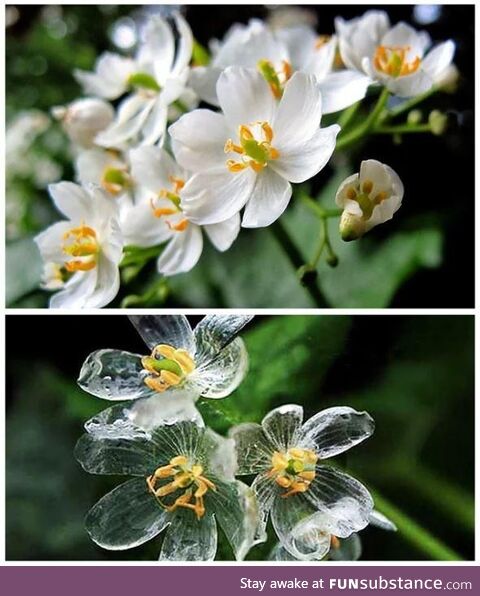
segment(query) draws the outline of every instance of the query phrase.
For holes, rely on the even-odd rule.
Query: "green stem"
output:
[[[326,244],[326,240],[324,224],[326,221],[325,219],[321,219],[320,229],[319,240],[318,246],[310,265],[312,269],[316,269]]]
[[[422,527],[414,520],[391,503],[376,491],[371,490],[372,495],[377,509],[391,520],[396,525],[401,536],[419,551],[427,555],[433,560],[446,561],[458,561],[463,559],[458,553],[451,549],[428,531]]]
[[[279,219],[270,226],[272,232],[296,271],[297,271],[304,266],[304,259],[296,246],[291,239],[288,232]],[[314,276],[306,276],[302,282],[317,307],[322,308],[328,307],[328,304],[325,299],[318,286]]]
[[[325,219],[337,217],[340,217],[343,211],[342,209],[326,209],[321,206],[313,199],[305,194],[300,195],[300,200],[308,207],[321,219]]]
[[[395,118],[400,115],[411,109],[424,101],[432,95],[434,94],[439,90],[434,85],[431,89],[424,93],[403,102],[398,106],[388,110],[387,114],[388,118]]]
[[[413,125],[407,124],[395,126],[382,126],[377,128],[372,132],[375,134],[401,134],[420,133],[424,133],[433,132],[430,124],[426,123],[426,124]]]
[[[353,119],[358,110],[359,106],[361,105],[361,101],[358,101],[343,111],[340,115],[337,122],[341,127],[342,130],[345,130]]]

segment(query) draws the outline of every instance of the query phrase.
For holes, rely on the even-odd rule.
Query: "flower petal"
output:
[[[195,350],[195,347],[192,330],[187,318],[183,315],[130,315],[129,319],[149,348],[152,349],[160,344],[165,344],[173,346],[177,349],[181,348],[193,354]]]
[[[224,116],[207,109],[198,109],[184,115],[169,127],[168,131],[173,141],[173,151],[178,162],[185,168],[194,172],[202,172],[208,169],[217,167],[225,162],[225,156],[224,147],[229,135]]]
[[[455,44],[451,39],[438,45],[430,51],[424,59],[421,67],[429,74],[432,79],[436,80],[451,63],[455,52]]]
[[[342,110],[361,100],[365,97],[368,88],[373,82],[371,78],[359,72],[351,70],[344,70],[328,74],[324,80],[320,83],[320,88],[322,99],[322,108],[324,114],[328,114]]]
[[[300,405],[289,404],[277,408],[269,412],[263,419],[261,424],[266,436],[279,451],[286,451],[290,446],[295,446],[300,436],[300,432],[303,419],[303,409]]]
[[[268,520],[275,498],[278,493],[278,487],[272,480],[264,474],[258,474],[251,485],[257,500],[259,512],[259,524],[257,530],[256,538],[259,542],[264,540],[266,536],[266,528]]]
[[[321,465],[316,467],[316,475],[309,488],[304,494],[306,499],[310,501],[320,512],[328,511],[331,519],[332,528],[334,528],[333,534],[339,537],[345,537],[366,527],[370,521],[370,517],[373,506],[373,500],[367,489],[359,482],[350,476],[331,467]]]
[[[233,427],[229,431],[229,435],[235,442],[235,446],[237,457],[237,475],[247,475],[267,472],[271,467],[271,460],[275,447],[267,438],[260,424],[253,423],[243,423]]]
[[[85,308],[88,297],[92,295],[95,289],[97,278],[97,268],[87,272],[78,272],[72,276],[64,286],[62,290],[54,294],[51,298],[49,304],[50,308],[63,308],[61,309]]]
[[[49,185],[48,189],[50,194],[57,209],[67,218],[75,222],[80,221],[85,218],[89,217],[92,209],[92,202],[91,197],[80,185],[70,182],[61,182]]]
[[[121,400],[130,400],[148,396],[153,394],[152,390],[148,388],[144,381],[145,372],[141,360],[142,356],[124,351],[109,349],[101,349],[90,354],[84,362],[77,382],[82,389],[93,395],[110,401]]]
[[[322,460],[342,453],[366,439],[373,434],[375,426],[373,419],[367,412],[358,412],[349,407],[331,407],[320,412],[305,422],[301,431],[302,436],[301,443],[307,446],[315,445],[315,451]]]
[[[123,405],[116,405],[105,409],[88,420],[84,425],[86,432],[97,440],[108,439],[124,439],[128,440],[147,439],[151,438],[150,433],[136,425],[132,419],[129,409]]]
[[[132,174],[136,182],[153,193],[158,194],[161,189],[170,188],[172,183],[169,177],[181,177],[182,172],[170,155],[166,151],[154,146],[143,146],[131,150],[129,154],[131,164]]]
[[[203,397],[219,399],[228,396],[240,385],[246,374],[248,366],[248,355],[242,338],[237,338],[220,351],[215,359],[201,366],[199,366],[189,379]]]
[[[240,230],[240,215],[237,213],[230,218],[222,222],[217,223],[204,226],[204,230],[212,243],[219,251],[225,251],[229,249],[237,237]]]
[[[174,234],[160,255],[157,260],[157,268],[159,272],[166,276],[176,275],[176,274],[190,271],[197,263],[203,251],[203,239],[200,227],[194,224],[189,223],[185,230]]]
[[[213,360],[217,358],[222,350],[228,345],[243,328],[246,324],[252,320],[253,315],[235,315],[206,315],[195,328],[194,333],[196,347],[195,358],[197,366],[205,366]]]
[[[119,486],[99,500],[95,506],[88,513],[85,520],[86,529],[92,540],[101,547],[110,550],[125,550],[139,546],[159,534],[168,522],[168,514],[163,510],[147,487],[145,479],[140,478],[130,480]]]
[[[341,539],[338,547],[333,547],[330,549],[329,558],[333,561],[356,561],[360,559],[362,552],[362,547],[360,537],[355,533],[345,539]]]
[[[86,295],[82,308],[100,308],[110,303],[115,297],[120,287],[120,275],[118,266],[118,262],[113,262],[101,251],[96,268],[97,276],[94,291]]]
[[[223,70],[223,68],[212,66],[205,67],[201,66],[192,68],[190,73],[189,82],[189,86],[193,89],[200,99],[214,106],[218,106],[218,101],[216,91],[216,85],[219,77]]]
[[[82,86],[86,94],[90,94],[108,99],[116,99],[126,91],[127,87],[126,81],[134,68],[134,64],[133,60],[121,56],[110,52],[105,52],[99,58],[95,66],[95,72],[89,72],[81,70],[75,70],[74,75],[76,79]]]
[[[424,31],[417,31],[407,23],[399,22],[394,26],[382,37],[381,44],[382,46],[393,47],[403,47],[408,46],[408,53],[409,57],[414,58],[417,56],[422,58],[427,48],[431,44],[430,36]]]
[[[283,177],[291,182],[297,183],[304,182],[318,173],[327,163],[332,155],[335,148],[336,138],[341,128],[335,124],[326,128],[322,128],[317,130],[311,139],[300,145],[292,145],[281,149],[279,158],[270,162],[270,167]]]
[[[60,221],[48,227],[34,238],[42,257],[45,262],[52,262],[59,263],[63,262],[65,255],[62,248],[62,242],[64,234],[70,230],[72,226],[70,222],[64,221]]]
[[[177,51],[174,64],[172,70],[172,75],[177,76],[184,72],[187,68],[191,60],[193,47],[193,35],[190,26],[180,13],[176,12],[173,14],[175,22],[179,34],[179,38]]]
[[[165,534],[159,558],[160,561],[210,561],[214,559],[217,547],[217,534],[216,523],[213,515],[208,512],[199,519],[196,519],[193,511],[182,509],[178,509],[175,513],[170,515],[170,524]]]
[[[397,531],[397,526],[388,518],[377,510],[372,510],[370,517],[370,525],[374,526],[387,531]]]
[[[140,94],[136,93],[129,96],[120,104],[115,121],[106,129],[97,135],[95,139],[95,143],[101,146],[108,147],[122,147],[123,144],[137,136],[143,127],[156,103],[156,98],[147,98]]]
[[[309,140],[320,126],[322,111],[322,100],[318,83],[315,76],[296,71],[286,85],[272,124],[274,135],[272,143],[279,151],[284,146],[299,145]]]
[[[147,431],[152,430],[162,425],[171,425],[180,421],[186,420],[195,422],[198,426],[203,426],[203,422],[199,412],[195,406],[195,401],[198,397],[198,392],[193,391],[187,387],[180,389],[171,388],[163,393],[154,395],[145,399],[137,400],[127,411],[129,420],[137,426]]]
[[[156,78],[158,83],[162,83],[169,74],[173,64],[175,52],[175,41],[171,27],[160,15],[152,15],[145,26],[143,39],[137,57],[137,62],[143,67],[149,68],[153,64]]]
[[[246,205],[245,211],[242,220],[242,227],[250,228],[265,227],[270,225],[280,217],[287,207],[292,195],[292,188],[289,182],[270,168],[268,166],[256,176],[256,183],[252,193]]]
[[[167,126],[168,111],[168,107],[161,97],[157,97],[156,100],[148,114],[148,116],[144,122],[141,129],[141,146],[148,146],[157,143],[162,145]]]
[[[217,86],[217,95],[219,104],[232,131],[236,131],[237,127],[243,124],[246,125],[258,121],[272,122],[276,106],[275,99],[262,75],[253,69],[232,66],[225,69],[218,79]]]

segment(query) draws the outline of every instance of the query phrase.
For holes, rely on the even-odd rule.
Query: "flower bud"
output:
[[[421,123],[422,117],[422,112],[419,110],[413,110],[408,113],[407,120],[408,124],[412,124],[412,125]]]
[[[429,123],[433,134],[438,136],[443,134],[447,128],[448,120],[447,115],[443,113],[438,110],[433,110],[429,116]]]
[[[359,216],[344,211],[341,217],[340,224],[340,232],[342,240],[347,241],[352,241],[357,239],[361,237],[366,231],[365,221]]]
[[[460,79],[460,73],[458,69],[454,64],[450,64],[445,71],[442,72],[440,77],[435,81],[436,86],[443,91],[447,93],[455,93],[458,87],[459,77]]]
[[[109,126],[114,117],[114,110],[110,104],[100,99],[92,98],[85,98],[73,102],[66,106],[57,106],[52,109],[52,114],[57,120],[61,121],[62,125],[72,142],[84,148],[89,148],[93,146],[95,136]]]

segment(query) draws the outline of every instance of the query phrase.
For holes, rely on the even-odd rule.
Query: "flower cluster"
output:
[[[52,199],[66,220],[51,226],[36,238],[44,263],[43,288],[56,291],[50,302],[51,307],[77,308],[106,306],[115,296],[120,285],[119,267],[127,250],[157,247],[157,271],[166,277],[191,270],[200,259],[205,235],[217,250],[227,251],[243,228],[269,227],[282,215],[291,200],[295,185],[312,179],[326,166],[333,154],[390,119],[387,101],[391,93],[399,98],[421,98],[439,88],[447,76],[455,52],[452,40],[431,48],[430,37],[402,22],[392,27],[385,12],[371,11],[349,22],[338,17],[334,35],[320,35],[310,26],[297,24],[279,28],[258,20],[234,25],[221,41],[211,44],[211,52],[193,50],[199,47],[186,20],[175,11],[169,19],[154,15],[146,25],[134,56],[128,57],[106,52],[98,58],[93,71],[74,72],[87,97],[52,110],[74,145],[76,183],[62,182],[49,186]],[[363,162],[359,180],[348,178],[338,191],[337,204],[345,211],[339,226],[344,240],[357,239],[374,226],[388,220],[400,205],[404,187],[393,170],[371,159]],[[382,89],[378,103],[366,119],[353,116],[363,100]],[[322,114],[332,114],[329,126],[321,126]],[[438,119],[430,132],[439,133]],[[203,101],[215,109],[202,107]]]
[[[98,397],[112,401],[131,400],[132,406],[116,405],[103,411],[85,424],[85,432],[76,445],[76,457],[88,473],[133,476],[102,498],[86,516],[86,529],[94,542],[106,549],[121,550],[138,546],[166,530],[160,553],[160,560],[212,560],[216,555],[217,525],[221,527],[237,559],[241,561],[255,544],[265,541],[267,521],[270,517],[280,544],[271,556],[276,559],[320,560],[326,557],[346,557],[347,548],[358,532],[377,519],[371,494],[360,482],[331,465],[328,460],[365,440],[374,432],[374,422],[368,414],[345,406],[326,409],[304,422],[302,406],[293,405],[280,406],[265,416],[261,424],[245,423],[232,427],[226,439],[206,427],[195,403],[200,396],[215,399],[226,397],[237,388],[246,373],[247,355],[243,341],[236,336],[251,316],[205,316],[193,332],[184,316],[139,316],[130,318],[151,352],[143,356],[115,350],[99,350],[89,356],[82,368],[78,382],[83,389]],[[251,486],[239,481],[236,476],[257,474]]]

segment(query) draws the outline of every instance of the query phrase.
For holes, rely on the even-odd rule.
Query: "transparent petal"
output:
[[[273,527],[283,547],[298,560],[318,560],[324,557],[329,551],[331,538],[330,533],[317,523],[314,506],[306,500],[303,495],[299,494],[284,498],[278,496],[274,500],[271,513]]]
[[[370,523],[371,525],[387,531],[397,531],[397,526],[388,518],[383,514],[376,510],[372,510],[370,517]]]
[[[194,342],[192,330],[187,318],[183,315],[130,315],[129,318],[142,338],[151,350],[159,344],[165,344],[170,345],[178,349],[181,348],[187,350],[190,354],[194,354]]]
[[[97,397],[111,401],[120,400],[131,400],[152,395],[152,390],[147,387],[143,381],[144,371],[141,361],[142,356],[124,351],[108,349],[102,349],[94,352],[88,356],[83,365],[77,382],[82,389]]]
[[[253,491],[246,485],[238,481],[228,483],[214,477],[213,481],[216,486],[216,491],[209,491],[206,496],[205,502],[209,511],[213,511],[217,522],[222,529],[233,550],[236,560],[243,560],[250,549],[257,541],[255,540],[259,519],[258,506]]]
[[[87,432],[97,439],[126,439],[130,440],[141,439],[150,439],[151,435],[148,431],[135,425],[130,415],[130,409],[120,405],[116,405],[102,411],[87,421],[84,426]]]
[[[93,435],[86,433],[78,441],[75,448],[75,456],[85,471],[94,474],[111,474],[116,475],[147,476],[153,473],[158,464],[153,443],[145,439],[120,439],[112,438],[98,439]]]
[[[207,513],[197,521],[193,511],[184,509],[180,509],[171,516],[171,521],[164,538],[159,559],[161,561],[209,561],[214,559],[216,553],[217,543],[217,534],[216,523],[213,515]]]
[[[298,559],[291,554],[284,548],[280,542],[278,542],[269,555],[268,558],[269,561],[297,561]]]
[[[219,352],[215,359],[196,369],[189,379],[203,397],[214,398],[222,398],[231,394],[240,384],[246,375],[248,367],[248,355],[242,338],[237,338]]]
[[[201,426],[203,423],[201,416],[195,406],[195,400],[199,396],[185,389],[177,389],[173,388],[163,393],[156,394],[148,398],[136,401],[128,411],[128,417],[136,426],[149,431],[163,424],[170,425],[183,420],[190,420]]]
[[[304,494],[307,499],[322,513],[328,510],[332,532],[335,536],[345,537],[366,527],[370,521],[370,517],[373,507],[373,500],[367,489],[358,481],[350,476],[331,467],[321,465],[316,467],[316,475],[309,488]]]
[[[271,467],[271,460],[273,452],[275,448],[267,438],[262,428],[259,424],[251,423],[245,423],[232,427],[229,432],[229,436],[234,439],[236,448],[238,469],[236,474],[241,475],[263,473],[267,472]]]
[[[128,481],[119,486],[99,500],[86,516],[85,523],[88,534],[95,543],[108,550],[124,550],[136,547],[146,542],[161,532],[168,522],[168,515],[160,506],[154,497],[148,490],[145,479],[136,478]]]
[[[204,438],[209,446],[208,455],[208,467],[216,476],[220,476],[224,479],[233,481],[237,472],[237,460],[236,456],[235,443],[232,438],[226,438],[216,433],[213,430],[206,428]]]
[[[313,445],[320,459],[325,459],[339,454],[349,449],[371,436],[374,431],[375,425],[373,420],[367,412],[359,412],[349,407],[333,407],[320,412],[305,422],[301,431],[301,444],[307,446]]]
[[[257,499],[259,514],[259,522],[257,530],[256,539],[259,542],[264,542],[266,535],[266,527],[273,503],[278,492],[277,487],[273,481],[264,474],[258,474],[254,480],[251,486]]]
[[[206,315],[195,328],[194,334],[196,345],[196,352],[195,357],[198,366],[204,365],[217,357],[220,351],[228,345],[243,328],[253,317],[253,315]]]
[[[340,540],[340,543],[338,547],[333,547],[330,549],[329,558],[333,561],[356,561],[360,559],[362,552],[362,545],[359,535],[355,533],[348,538]]]
[[[262,427],[267,437],[279,451],[285,451],[292,446],[296,446],[300,435],[300,431],[303,419],[303,407],[291,404],[282,406],[273,410],[266,415],[262,421]]]

